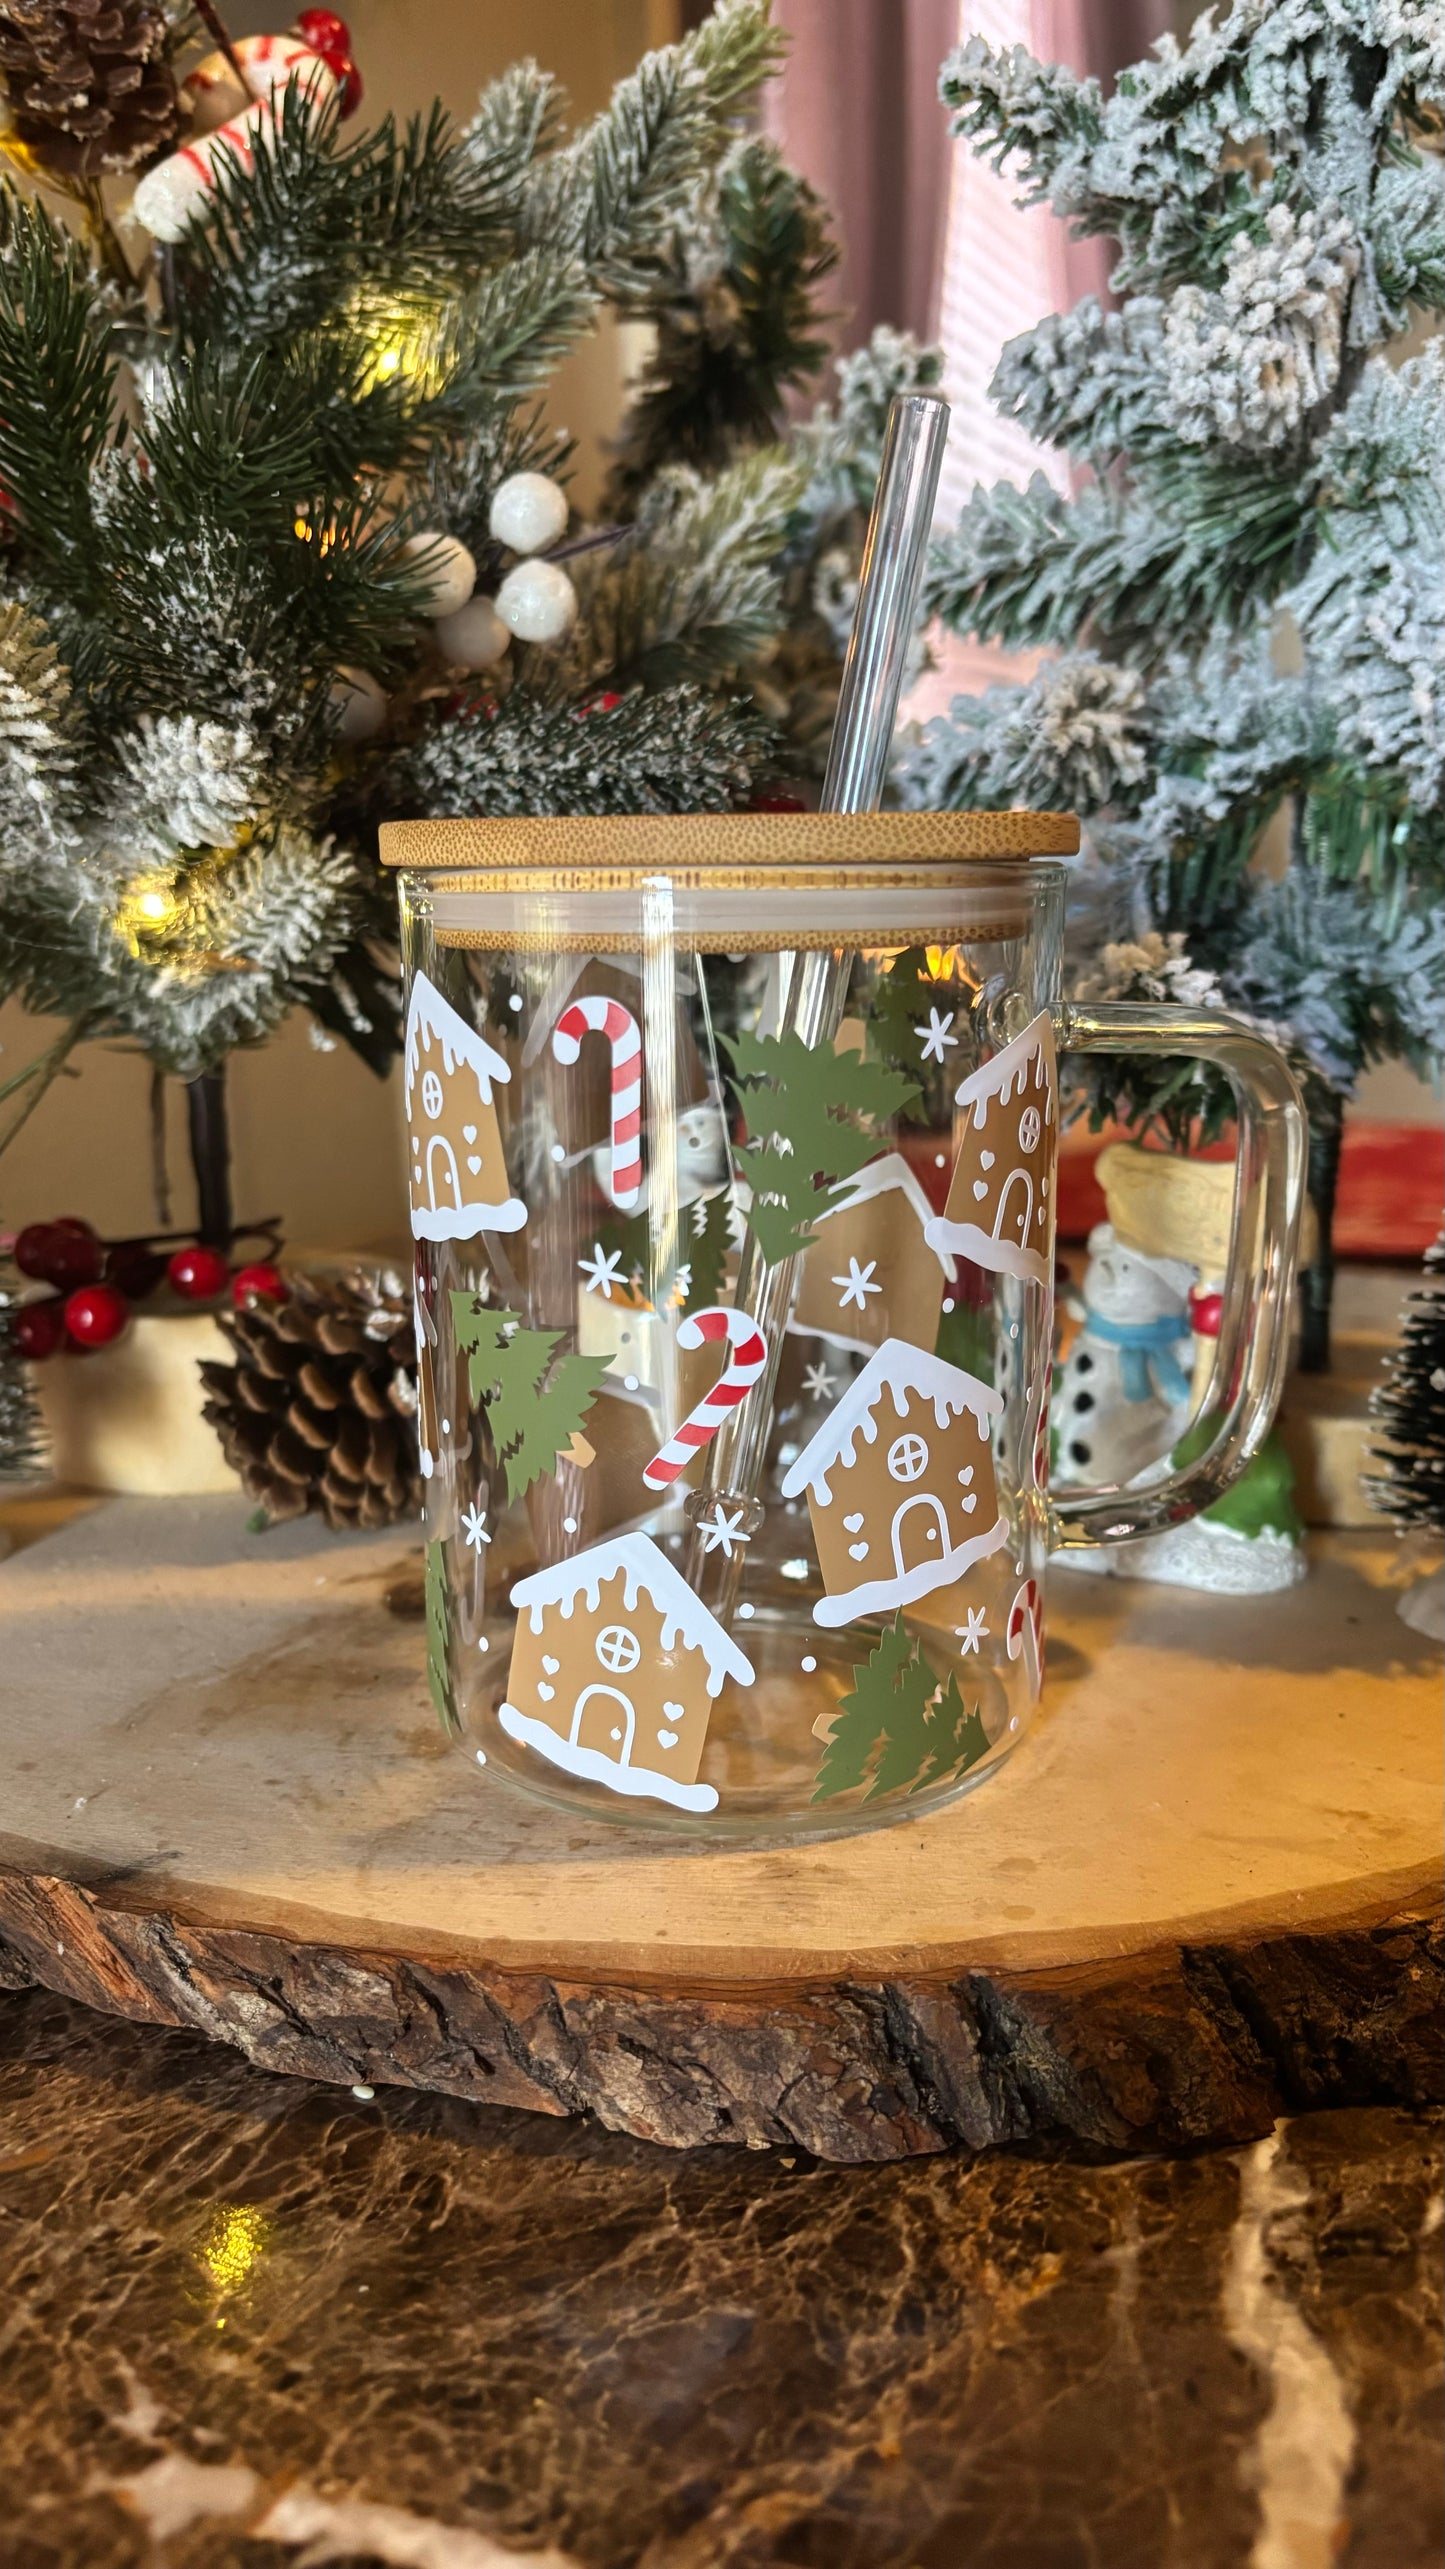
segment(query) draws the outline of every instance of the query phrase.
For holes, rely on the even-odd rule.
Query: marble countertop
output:
[[[588,2127],[394,2091],[358,2095],[266,2074],[189,2036],[105,2021],[37,1990],[0,1997],[0,2548],[7,2569],[262,2569],[336,2561],[414,2569],[504,2569],[519,2553],[559,2569],[1421,2569],[1439,2560],[1440,2117],[1374,2107],[1302,2116],[1250,2149],[1165,2163],[942,2155],[890,2166],[824,2167],[801,2153],[666,2152]]]

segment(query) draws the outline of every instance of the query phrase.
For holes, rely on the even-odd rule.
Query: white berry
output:
[[[559,642],[570,630],[578,613],[578,600],[570,578],[560,566],[545,560],[530,560],[516,565],[501,583],[496,600],[497,615],[517,639],[538,644]]]
[[[511,636],[490,598],[477,594],[455,613],[436,619],[434,626],[437,642],[448,665],[469,670],[484,670],[500,661],[509,648]]]
[[[536,554],[557,541],[565,529],[570,511],[566,494],[557,482],[539,471],[512,474],[499,485],[490,504],[489,527],[493,539],[524,555]]]
[[[456,539],[436,532],[425,532],[409,538],[402,548],[404,555],[423,570],[429,592],[424,612],[438,618],[451,615],[467,603],[474,591],[477,567],[469,550]]]
[[[360,668],[342,667],[336,671],[330,692],[333,701],[341,707],[336,737],[342,742],[354,745],[369,739],[379,731],[386,717],[387,694],[374,677]]]

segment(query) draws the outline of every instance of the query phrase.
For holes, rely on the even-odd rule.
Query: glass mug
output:
[[[415,822],[383,830],[383,856],[399,868],[407,1002],[405,1065],[426,1527],[428,1669],[441,1719],[475,1766],[559,1807],[712,1841],[802,1840],[928,1811],[981,1781],[1024,1739],[1042,1683],[1047,1556],[1164,1529],[1218,1498],[1264,1438],[1283,1372],[1303,1179],[1305,1126],[1292,1076],[1275,1048],[1226,1015],[1174,1007],[1079,1007],[1061,999],[1065,868],[1079,833],[1068,815],[1013,813]],[[1207,1404],[1216,1432],[1197,1460],[1143,1486],[1048,1495],[1060,1050],[1201,1055],[1232,1081],[1239,1134],[1231,1267]]]

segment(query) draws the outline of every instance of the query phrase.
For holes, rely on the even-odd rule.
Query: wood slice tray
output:
[[[1095,2151],[1174,2150],[1258,2136],[1281,2111],[1348,2100],[1423,2100],[1439,2089],[1441,2044],[1439,1653],[1397,1619],[1398,1554],[1388,1536],[1321,1536],[1308,1583],[1284,1597],[1228,1601],[1071,1572],[1051,1579],[1050,1674],[1037,1732],[999,1776],[937,1817],[790,1851],[697,1853],[560,1818],[475,1774],[443,1743],[425,1692],[421,1627],[386,1602],[415,1583],[408,1535],[339,1540],[307,1524],[248,1538],[237,1500],[110,1501],[28,1543],[0,1567],[0,1983],[45,1985],[121,2016],[204,2031],[270,2069],[348,2084],[402,2084],[551,2115],[591,2110],[608,2126],[670,2145],[787,2143],[846,2162],[1042,2138]]]

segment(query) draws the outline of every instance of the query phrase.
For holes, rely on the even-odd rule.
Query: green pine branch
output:
[[[109,319],[101,290],[78,248],[37,203],[21,199],[0,180],[0,482],[17,517],[26,549],[63,593],[89,597],[95,584],[95,535],[91,483],[110,434],[113,406]]]
[[[674,687],[649,696],[635,691],[611,706],[554,703],[519,685],[499,704],[485,699],[435,718],[414,746],[389,765],[383,781],[387,807],[401,814],[462,818],[483,809],[494,815],[720,812],[743,806],[776,759],[773,729],[741,698],[719,705],[693,687]]]
[[[716,681],[730,676],[776,635],[784,613],[780,565],[790,517],[804,484],[803,468],[777,448],[746,455],[708,482],[682,468],[666,473],[654,487],[627,542],[578,566],[580,625],[558,682],[572,690],[640,685],[653,689],[689,680]]]
[[[526,209],[530,238],[561,243],[618,299],[648,295],[655,281],[667,233],[701,176],[719,161],[752,94],[781,61],[784,39],[769,24],[766,0],[719,0],[705,20],[681,42],[646,56],[635,74],[619,83],[607,108],[542,168]]]
[[[609,490],[609,505],[628,513],[656,474],[677,462],[715,473],[741,449],[776,442],[783,433],[785,397],[819,373],[827,354],[815,293],[839,258],[823,206],[808,184],[785,166],[773,145],[754,138],[736,147],[721,170],[714,203],[671,240],[665,270],[643,308],[657,329],[655,351],[628,413]]]

